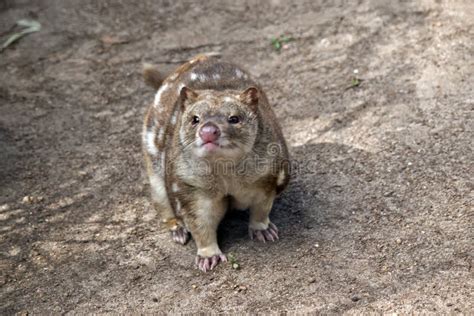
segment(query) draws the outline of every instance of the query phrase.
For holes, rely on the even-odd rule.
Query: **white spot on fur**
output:
[[[197,62],[197,59],[193,59],[188,62],[191,64],[193,64]]]
[[[160,144],[163,142],[164,134],[165,129],[163,128],[161,129],[160,130],[158,136],[158,140]]]
[[[174,125],[175,125],[177,120],[176,113],[174,113],[171,118],[170,121],[171,124]]]
[[[172,186],[172,191],[174,192],[178,192],[179,191],[179,187],[178,187],[177,183],[173,183]]]
[[[167,202],[167,196],[165,184],[163,178],[157,175],[153,174],[154,175],[151,175],[149,179],[150,181],[150,185],[152,189],[153,198],[163,203],[163,202]]]
[[[178,86],[177,90],[178,96],[180,94],[182,89],[185,85],[186,84],[180,83]]]
[[[186,139],[186,132],[184,128],[182,127],[179,132],[180,140],[183,144],[184,143]]]
[[[198,75],[199,81],[204,82],[208,80],[207,76],[204,74],[200,74]]]
[[[168,83],[164,83],[166,84],[162,85],[158,91],[155,96],[154,105],[155,107],[159,107],[159,106],[161,102],[161,98],[163,93],[168,87]]]
[[[230,102],[234,101],[234,99],[230,97],[224,97],[224,101],[226,102]]]
[[[191,73],[190,75],[190,79],[193,81],[195,81],[198,77],[199,76],[195,73]]]
[[[177,198],[176,201],[176,210],[179,211],[181,210],[181,204],[179,200]]]
[[[239,68],[235,69],[235,73],[238,78],[242,79],[246,79],[247,77],[247,75],[239,69],[237,69]]]
[[[212,78],[217,81],[218,79],[219,81],[221,77],[220,74],[213,74]]]
[[[148,151],[152,156],[156,156],[158,153],[158,149],[156,146],[155,141],[155,137],[156,135],[154,129],[151,130],[146,132],[146,146]]]
[[[284,183],[285,179],[285,174],[284,170],[280,170],[277,180],[277,185],[282,185]]]
[[[166,154],[164,150],[161,154],[161,166],[164,174],[166,172],[165,168],[166,168],[165,160],[166,158]]]

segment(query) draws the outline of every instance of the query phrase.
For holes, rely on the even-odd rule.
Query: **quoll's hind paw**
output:
[[[223,254],[219,254],[221,255],[215,255],[211,257],[205,257],[197,256],[196,259],[196,265],[201,271],[206,272],[209,270],[211,270],[215,267],[221,262],[227,262],[227,257]]]
[[[272,223],[270,221],[268,228],[264,230],[255,230],[251,228],[249,228],[249,233],[251,240],[255,239],[262,242],[271,241],[275,241],[279,239],[278,234],[278,230],[276,226]]]
[[[179,227],[175,230],[171,231],[171,235],[174,242],[184,245],[188,242],[189,238],[189,232],[183,227]]]

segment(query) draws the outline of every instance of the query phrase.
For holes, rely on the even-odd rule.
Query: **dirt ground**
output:
[[[360,1],[92,1],[54,0],[32,1],[3,0],[0,4],[0,33],[7,31],[19,18],[32,18],[42,23],[42,31],[27,36],[0,54],[0,314],[60,314],[156,312],[319,312],[324,314],[386,312],[474,313],[474,279],[472,270],[474,231],[473,192],[474,4],[471,0]],[[242,268],[238,270],[224,264],[206,275],[194,268],[195,243],[182,246],[172,243],[150,203],[141,154],[141,120],[155,93],[141,79],[141,66],[145,61],[172,68],[197,53],[216,51],[250,71],[266,89],[286,136],[294,164],[292,183],[276,203],[271,217],[281,231],[280,241],[262,245],[247,238],[247,213],[232,213],[221,226],[219,239],[225,253],[233,253]],[[269,39],[283,34],[294,38],[278,52]]]

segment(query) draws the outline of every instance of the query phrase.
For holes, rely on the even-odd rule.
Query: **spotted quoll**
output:
[[[144,66],[145,81],[157,90],[154,102],[150,105],[145,117],[143,131],[143,148],[147,172],[151,188],[152,201],[163,222],[171,232],[172,240],[184,245],[192,234],[197,246],[196,266],[203,271],[212,270],[218,263],[228,261],[217,243],[217,227],[228,209],[250,210],[249,233],[251,238],[264,242],[278,240],[278,229],[268,218],[275,198],[285,187],[289,180],[288,150],[276,117],[263,90],[246,71],[233,64],[208,55],[199,55],[179,67],[164,80],[153,66]]]

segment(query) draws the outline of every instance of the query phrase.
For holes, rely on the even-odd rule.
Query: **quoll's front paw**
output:
[[[172,230],[171,232],[171,236],[174,242],[184,245],[186,244],[189,239],[189,233],[186,228],[182,227],[178,227],[176,230]]]
[[[275,241],[279,239],[278,234],[278,230],[276,226],[272,223],[270,222],[267,228],[268,229],[263,229],[261,230],[257,229],[249,228],[249,233],[251,240],[255,239],[262,242],[271,241]]]
[[[201,271],[206,272],[209,270],[211,270],[215,267],[221,262],[227,262],[227,257],[223,254],[219,254],[211,257],[206,257],[196,256],[196,265]]]

